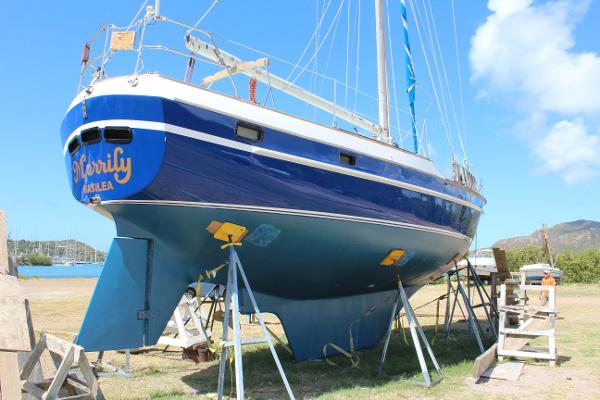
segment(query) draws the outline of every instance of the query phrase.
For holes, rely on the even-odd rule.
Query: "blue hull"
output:
[[[385,332],[395,297],[395,275],[393,269],[379,266],[380,258],[391,248],[407,248],[405,262],[398,268],[410,294],[444,272],[448,253],[467,249],[468,242],[452,236],[418,230],[344,221],[258,212],[171,205],[113,204],[101,206],[101,211],[111,213],[117,225],[119,238],[115,239],[76,342],[91,351],[113,348],[127,348],[156,343],[181,295],[189,283],[197,279],[198,274],[221,264],[227,257],[211,234],[204,229],[212,220],[228,221],[246,226],[250,232],[243,242],[239,254],[262,311],[278,315],[295,356],[298,361],[321,357],[324,345],[330,341],[348,349],[348,329],[350,324],[372,308],[377,308],[354,327],[355,347],[361,348],[375,345]],[[151,317],[146,320],[132,318],[139,310],[149,310]],[[225,284],[226,268],[211,282]],[[242,311],[250,304],[247,300],[242,303]]]
[[[156,343],[187,284],[196,280],[199,274],[222,263],[228,257],[205,229],[212,220],[227,221],[249,228],[239,254],[261,309],[279,316],[297,361],[322,357],[324,344],[332,342],[347,349],[349,324],[359,319],[352,331],[357,349],[375,345],[385,332],[395,297],[395,272],[378,264],[391,249],[404,249],[399,272],[410,294],[447,271],[450,258],[466,252],[476,229],[484,200],[477,195],[439,177],[355,152],[356,164],[340,166],[340,148],[261,126],[265,138],[253,144],[234,135],[237,119],[213,111],[153,96],[93,96],[84,106],[76,105],[68,112],[61,130],[66,149],[81,125],[92,126],[110,119],[129,124],[133,137],[129,144],[115,144],[105,140],[84,145],[65,155],[73,196],[84,204],[93,203],[97,211],[114,219],[118,231],[76,342],[90,351],[135,347]],[[213,281],[225,284],[225,268]]]

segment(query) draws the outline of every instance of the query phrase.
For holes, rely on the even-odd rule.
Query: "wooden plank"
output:
[[[42,389],[36,385],[30,382],[24,381],[22,385],[23,390],[39,399],[43,398],[45,391]]]
[[[0,274],[0,328],[0,351],[31,351],[31,345],[27,321],[25,302],[22,289],[16,277]]]
[[[519,357],[539,359],[554,360],[556,359],[556,356],[548,353],[535,352],[529,351],[505,350],[498,350],[498,356],[504,356]]]
[[[524,362],[505,362],[507,363],[500,364],[486,370],[481,376],[486,378],[513,381],[518,381],[521,374],[524,366]]]
[[[8,400],[19,399],[21,395],[21,382],[19,378],[18,365],[18,358],[17,353],[9,352],[0,352],[0,399]]]
[[[46,345],[49,351],[58,355],[60,355],[62,359],[72,348],[74,353],[74,359],[80,359],[80,354],[83,350],[82,347],[52,335],[46,335]]]
[[[58,394],[60,389],[63,385],[68,374],[69,370],[73,363],[74,359],[74,348],[70,348],[65,356],[56,372],[56,374],[45,395],[45,398],[51,399],[55,398]]]
[[[5,218],[5,212],[2,210],[0,210],[0,273],[7,274],[9,270],[8,257],[7,240]]]
[[[104,395],[94,374],[91,366],[84,352],[81,352],[78,362],[81,372],[87,385],[90,390],[90,398],[94,400],[103,400],[105,399]]]
[[[29,377],[34,367],[38,361],[42,353],[45,348],[46,339],[46,335],[42,335],[39,342],[35,346],[28,359],[21,370],[20,375],[20,380],[27,380]]]
[[[269,58],[261,58],[255,61],[246,62],[242,62],[230,68],[223,70],[219,71],[212,75],[205,77],[202,81],[202,85],[211,85],[217,81],[234,75],[246,71],[254,70],[258,68],[265,67],[269,65]]]
[[[495,261],[497,272],[497,277],[500,282],[504,282],[504,280],[510,278],[510,273],[506,257],[506,252],[499,248],[494,248],[492,249]]]
[[[483,353],[475,359],[473,370],[473,378],[477,379],[492,365],[496,357],[497,344],[494,344],[488,349]]]
[[[523,348],[526,344],[534,338],[530,337],[509,337],[511,336],[505,338],[504,343],[502,350],[519,350]],[[528,325],[528,331],[534,331],[543,330],[548,327],[548,321],[544,319],[536,319]],[[526,332],[520,332],[521,334]],[[500,354],[500,350],[498,353]]]

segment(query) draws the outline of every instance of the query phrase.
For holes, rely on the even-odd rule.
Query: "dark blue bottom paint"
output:
[[[90,351],[137,347],[156,343],[181,296],[189,283],[196,280],[199,274],[226,261],[228,256],[205,227],[213,220],[226,221],[245,226],[250,231],[238,253],[261,311],[274,313],[281,321],[297,361],[323,357],[323,345],[330,342],[349,349],[348,329],[353,320],[362,319],[352,327],[356,348],[373,346],[381,339],[386,330],[396,292],[395,270],[378,265],[391,249],[400,248],[406,252],[399,270],[409,295],[425,284],[446,272],[448,259],[467,250],[469,242],[462,238],[440,232],[351,221],[242,210],[151,204],[112,204],[101,205],[99,211],[111,214],[117,225],[118,238],[114,241],[76,341]],[[227,274],[224,268],[212,282],[224,284]],[[243,304],[250,305],[248,299],[242,294]],[[361,319],[374,306],[372,313]]]

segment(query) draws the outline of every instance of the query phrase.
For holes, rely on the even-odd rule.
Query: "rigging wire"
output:
[[[318,53],[326,41],[334,26],[335,25],[337,32],[337,27],[339,22],[339,18],[342,10],[346,0],[341,0],[340,5],[324,37],[318,48],[313,56],[307,61],[305,65],[298,73],[295,78],[290,81],[290,83],[294,83],[306,70],[311,62]],[[292,73],[290,73],[287,80],[288,80]]]
[[[354,87],[355,91],[354,102],[354,112],[356,112],[357,106],[358,97],[359,89],[360,55],[360,29],[361,25],[360,21],[361,15],[361,0],[357,0],[357,7],[356,28],[357,34],[356,55],[355,78]]]
[[[450,87],[446,68],[442,50],[440,45],[439,38],[437,31],[436,23],[435,19],[431,5],[431,1],[428,0],[429,7],[429,11],[430,11],[433,29],[441,62],[443,75],[445,80],[446,88],[448,92],[448,96],[457,131],[457,135],[461,149],[463,153],[464,161],[467,157],[462,137],[460,125],[458,118],[458,116]]]
[[[429,44],[433,60],[441,97],[442,101],[442,107],[444,112],[443,117],[451,138],[452,140],[452,129],[451,127],[448,109],[448,101],[446,96],[446,92],[444,84],[440,70],[440,66],[438,62],[437,52],[436,49],[431,26],[429,16],[425,2],[425,0],[422,0],[423,8],[423,13],[425,18],[427,31],[429,39]],[[439,61],[443,64],[443,59]]]
[[[325,65],[323,71],[324,75],[327,72],[333,51],[336,36],[337,36],[338,29],[341,18],[338,18],[335,22],[335,26],[333,34],[331,41],[329,45],[328,53]],[[336,93],[336,88],[338,83],[342,84],[344,83],[339,82],[335,79],[331,79],[333,86],[334,96]],[[322,92],[324,83],[324,79],[322,79],[318,92]],[[323,45],[326,38],[325,36],[323,43]],[[335,98],[334,101],[335,103]]]
[[[391,69],[392,83],[392,87],[395,113],[396,119],[396,123],[399,130],[400,128],[400,120],[398,111],[398,104],[397,100],[398,96],[397,92],[395,66],[393,50],[393,43],[390,19],[389,4],[389,0],[386,0],[386,8],[388,9],[387,18],[387,26],[389,42],[390,59]],[[398,130],[398,138],[399,142],[398,145],[402,148],[403,141],[402,134]]]
[[[347,19],[346,52],[345,77],[345,88],[344,103],[344,107],[347,108],[348,98],[348,89],[349,67],[350,45],[350,10],[351,0],[348,0],[347,5]]]
[[[193,30],[207,17],[214,7],[218,4],[220,0],[214,0],[213,2],[205,12],[197,21],[193,26],[193,28],[191,28],[186,32],[186,36],[187,35]]]
[[[325,11],[323,12],[319,21],[311,37],[307,43],[298,60],[294,65],[288,76],[285,80],[289,80],[304,57],[316,35],[320,32],[320,28],[324,20],[326,14],[331,4],[331,0],[328,0],[327,6],[325,7]],[[307,64],[307,66],[310,62],[310,59]]]
[[[454,159],[454,148],[451,136],[443,118],[443,114],[442,107],[439,96],[437,92],[436,86],[430,64],[426,49],[424,43],[423,37],[420,26],[421,24],[416,12],[415,7],[413,0],[408,0],[415,22],[415,27],[416,27],[420,45],[422,50],[425,63],[432,89],[438,110],[442,119],[442,123],[443,129],[451,151],[452,157]]]
[[[140,14],[148,3],[148,0],[145,0],[140,7],[138,11],[133,18],[125,30],[127,31],[136,23],[138,18]]]
[[[461,111],[461,115],[462,123],[463,127],[462,132],[466,140],[467,134],[467,129],[465,116],[464,105],[464,100],[462,82],[462,78],[460,58],[457,29],[456,23],[455,10],[454,0],[451,0],[452,17],[452,21],[454,37],[455,48],[457,67],[458,80]],[[465,162],[467,162],[467,157],[465,153]]]

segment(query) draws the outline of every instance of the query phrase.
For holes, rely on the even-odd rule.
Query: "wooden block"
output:
[[[0,351],[31,351],[31,345],[26,312],[26,307],[22,289],[16,277],[0,274],[0,328]]]
[[[492,346],[479,356],[475,360],[473,371],[473,378],[477,379],[492,365],[496,357],[497,344],[493,344]]]
[[[110,50],[114,51],[117,50],[133,50],[135,41],[135,32],[113,32],[111,36]]]

